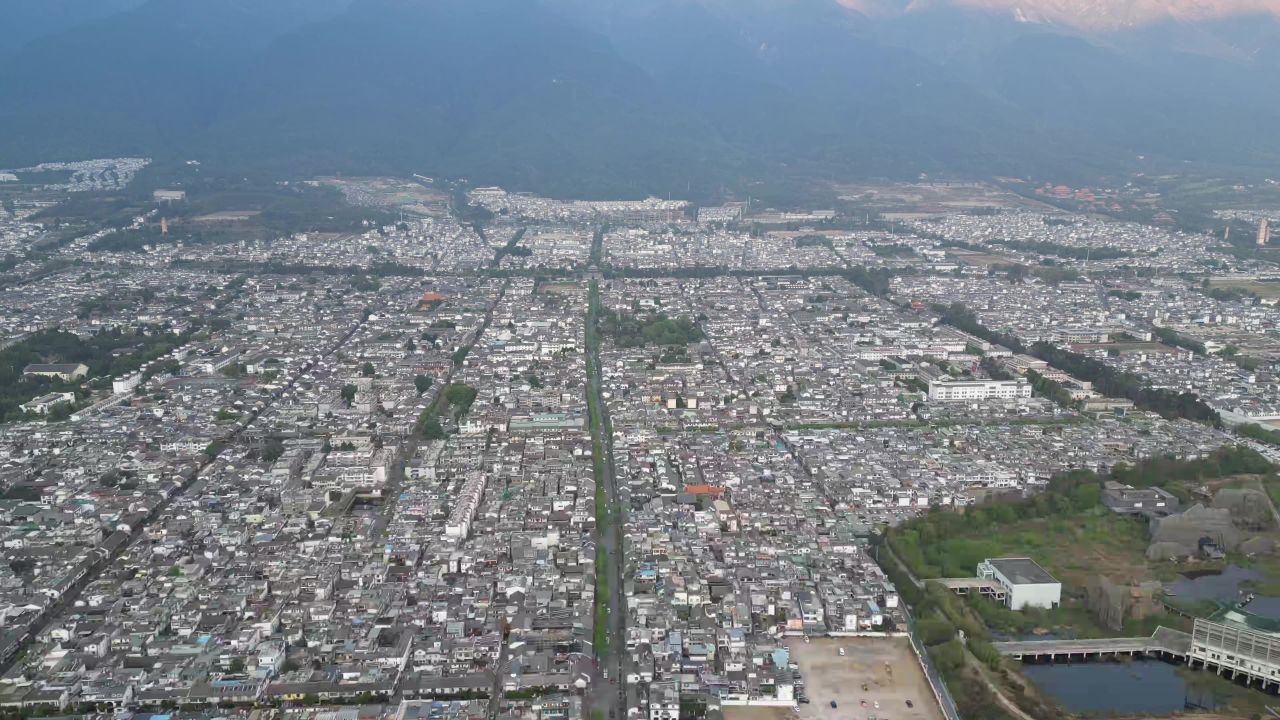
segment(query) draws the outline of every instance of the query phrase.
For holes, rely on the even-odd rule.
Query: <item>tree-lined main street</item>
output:
[[[597,608],[603,607],[604,613],[596,612],[596,621],[605,623],[604,632],[596,631],[594,637],[605,642],[596,641],[597,672],[593,682],[589,707],[599,715],[610,717],[624,717],[626,713],[626,686],[621,658],[625,647],[625,611],[623,587],[623,526],[626,518],[619,499],[613,454],[612,431],[601,388],[598,326],[600,302],[598,285],[593,281],[591,285],[586,331],[588,409],[590,414],[593,459],[597,485],[597,541],[604,567],[597,567],[596,572],[603,574],[604,597],[597,597]]]

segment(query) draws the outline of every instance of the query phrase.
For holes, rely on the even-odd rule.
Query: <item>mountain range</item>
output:
[[[1280,76],[1280,0],[513,0],[8,0],[0,10],[0,167],[115,154],[198,159],[211,170],[282,177],[335,172],[445,175],[564,196],[704,194],[765,179],[1016,175],[1082,183],[1123,173],[1196,171],[1262,176],[1280,160],[1280,104],[1273,79]]]

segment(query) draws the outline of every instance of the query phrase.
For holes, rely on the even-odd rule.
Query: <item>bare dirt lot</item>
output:
[[[192,221],[201,223],[206,222],[238,222],[250,220],[260,215],[261,210],[225,210],[202,215],[192,218]]]
[[[878,208],[885,219],[905,219],[977,208],[1027,208],[1054,211],[1052,207],[1036,200],[1021,196],[995,185],[982,183],[926,182],[922,183],[872,184],[843,184],[833,186],[841,200],[862,206]]]
[[[793,709],[784,707],[756,706],[730,706],[723,708],[725,720],[798,720],[799,716]]]
[[[966,265],[990,267],[995,265],[1016,264],[1016,260],[1001,255],[966,251],[952,251],[951,254],[954,259]]]
[[[807,644],[798,639],[789,642],[792,658],[800,667],[811,703],[800,705],[799,713],[787,708],[726,708],[726,720],[919,720],[942,720],[943,716],[935,701],[907,639],[903,638],[841,638],[837,639],[816,639]],[[840,647],[845,647],[846,655],[842,657],[837,653]],[[830,707],[831,700],[837,701],[837,708]],[[906,706],[909,699],[914,707]]]

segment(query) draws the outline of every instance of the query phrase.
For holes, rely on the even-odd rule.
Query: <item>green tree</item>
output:
[[[442,426],[437,417],[433,415],[426,418],[421,425],[422,434],[425,439],[430,440],[442,440],[447,437]]]
[[[451,359],[455,366],[462,366],[472,347],[468,345],[460,348],[452,354]]]
[[[51,407],[46,416],[46,420],[52,423],[63,422],[69,419],[75,410],[75,404],[68,402],[60,402]]]
[[[926,646],[930,647],[944,643],[955,637],[955,629],[947,620],[940,618],[923,618],[917,624],[917,632],[921,642]]]
[[[928,649],[939,671],[944,674],[961,669],[965,663],[964,647],[957,638]]]
[[[1235,427],[1235,430],[1239,435],[1272,445],[1280,446],[1280,431],[1274,430],[1270,430],[1258,424],[1246,424]]]
[[[361,370],[363,377],[370,378],[375,376],[376,372],[374,365],[370,362],[365,362],[363,365]]]
[[[266,462],[273,463],[281,457],[285,450],[283,443],[279,438],[271,438],[265,445],[261,453],[262,459]]]
[[[453,383],[446,389],[445,398],[450,404],[459,408],[463,412],[467,412],[477,397],[478,391],[468,385],[460,383]]]
[[[419,374],[415,378],[414,382],[417,393],[421,395],[427,392],[433,386],[433,379],[427,376]]]
[[[979,638],[968,638],[966,642],[969,649],[977,659],[992,669],[997,670],[1002,666],[1002,659],[1000,653],[989,641]]]
[[[381,288],[381,283],[374,277],[366,275],[357,276],[351,280],[352,288],[361,292],[375,292]]]
[[[341,390],[341,396],[347,406],[350,407],[358,391],[357,385],[351,384],[345,384]]]

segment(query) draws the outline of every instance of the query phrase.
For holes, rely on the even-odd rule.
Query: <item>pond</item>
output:
[[[1253,570],[1233,565],[1219,571],[1196,571],[1186,573],[1176,581],[1167,585],[1166,590],[1179,602],[1194,603],[1207,600],[1228,603],[1233,603],[1242,600],[1247,591],[1243,586],[1249,582],[1261,579],[1261,574]],[[1247,611],[1260,617],[1271,619],[1280,620],[1280,597],[1256,596],[1246,607]]]
[[[1177,666],[1156,660],[1140,660],[1129,662],[1094,662],[1071,664],[1025,664],[1022,670],[1042,691],[1072,713],[1085,715],[1138,714],[1164,715],[1182,711],[1189,704],[1211,710],[1214,704],[1212,697],[1203,697],[1196,691],[1189,692]]]

